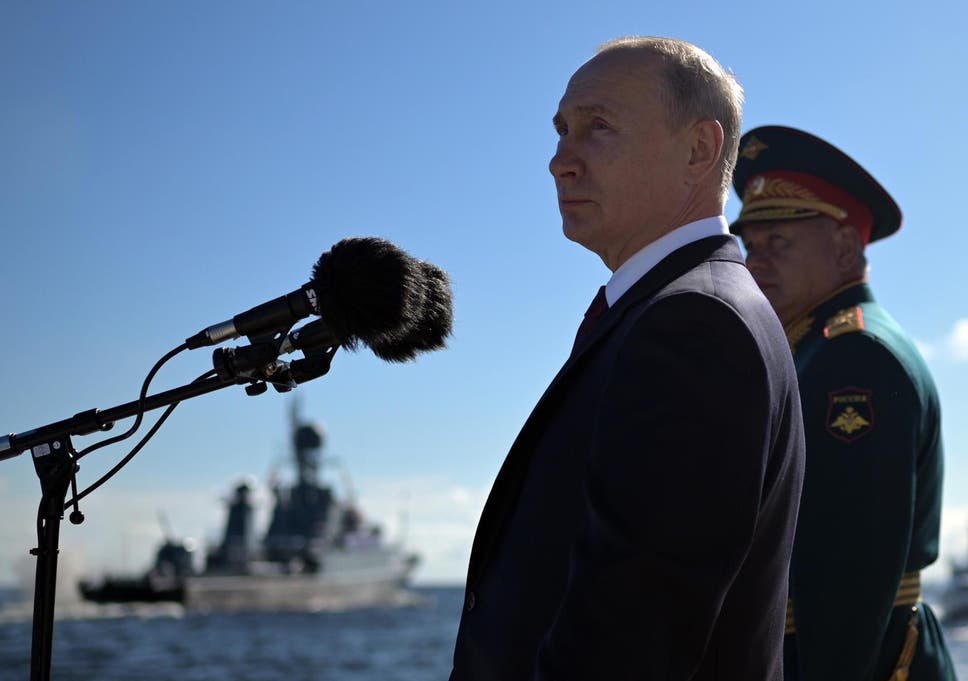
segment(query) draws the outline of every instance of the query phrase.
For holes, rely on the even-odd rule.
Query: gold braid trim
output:
[[[816,318],[808,315],[801,318],[784,329],[792,354],[796,355],[797,346],[810,331]]]
[[[772,217],[766,217],[767,213],[784,212],[776,209],[796,209],[788,212],[795,215],[796,210],[806,210],[824,214],[841,221],[847,217],[847,211],[828,203],[815,199],[781,198],[763,198],[745,203],[738,219],[742,221],[776,219]]]
[[[784,324],[784,329],[789,340],[791,333],[795,328],[804,323],[804,318],[808,317],[811,313],[825,303],[844,291],[867,281],[866,276],[859,279],[848,282],[808,306],[803,313],[794,318],[791,322]],[[811,318],[811,325],[814,320]]]
[[[830,216],[840,221],[847,217],[847,211],[842,208],[821,200],[813,191],[795,182],[780,178],[767,178],[760,176],[753,179],[745,191],[742,200],[743,206],[736,222],[751,221],[761,221],[800,217],[810,217],[817,213]]]
[[[794,198],[799,199],[818,200],[817,195],[805,187],[795,182],[780,178],[768,178],[760,176],[751,181],[743,196],[743,202],[770,199]]]
[[[888,681],[908,681],[909,676],[910,666],[916,651],[917,641],[919,637],[918,624],[918,609],[916,604],[910,609],[912,613],[907,626],[907,631],[901,653],[895,667],[894,671]]]
[[[894,604],[895,607],[916,605],[920,601],[921,595],[921,587],[920,572],[912,572],[904,574],[900,583],[898,591]]]

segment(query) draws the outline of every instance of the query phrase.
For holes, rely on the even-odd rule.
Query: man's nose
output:
[[[566,140],[562,139],[558,143],[555,153],[549,163],[549,170],[555,179],[562,179],[568,177],[575,177],[580,176],[583,172],[584,166],[580,158],[574,151],[571,146]]]
[[[770,259],[766,256],[756,252],[748,252],[746,259],[746,265],[750,272],[754,274],[761,274],[769,272],[771,268],[771,264]]]

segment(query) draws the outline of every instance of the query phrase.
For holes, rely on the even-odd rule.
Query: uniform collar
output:
[[[802,340],[813,333],[822,331],[833,316],[844,309],[851,308],[866,302],[873,302],[874,298],[865,278],[858,281],[851,282],[837,289],[819,301],[807,312],[784,326],[788,341],[794,354]]]

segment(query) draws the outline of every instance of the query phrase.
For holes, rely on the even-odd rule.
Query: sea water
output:
[[[446,681],[450,671],[453,647],[463,599],[460,587],[414,588],[412,598],[397,607],[335,612],[192,614],[177,606],[78,606],[64,609],[55,622],[52,664],[54,681],[202,681],[226,679],[244,681]],[[29,603],[14,602],[14,594],[6,592],[6,604],[0,602],[0,680],[22,681],[29,678],[32,627]],[[945,632],[961,678],[968,680],[968,623],[948,627]]]

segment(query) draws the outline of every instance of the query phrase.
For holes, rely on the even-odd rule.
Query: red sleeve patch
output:
[[[875,421],[872,400],[872,391],[851,386],[828,393],[828,409],[826,425],[827,432],[835,438],[850,444],[873,430]]]

